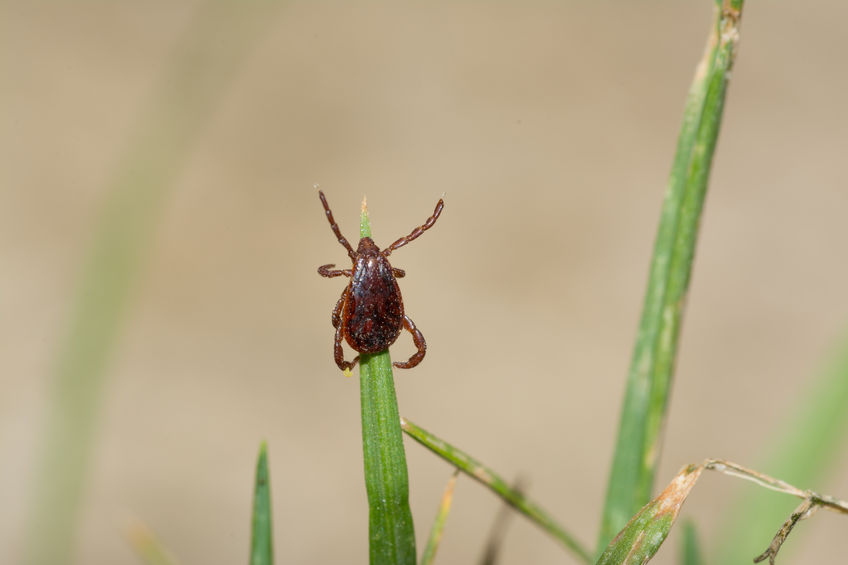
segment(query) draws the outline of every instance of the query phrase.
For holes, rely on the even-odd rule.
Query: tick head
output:
[[[380,253],[379,249],[370,237],[365,237],[360,239],[357,250],[357,256],[365,256],[376,255]]]

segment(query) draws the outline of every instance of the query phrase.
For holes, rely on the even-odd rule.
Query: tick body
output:
[[[426,352],[426,343],[423,336],[409,317],[405,313],[397,278],[405,276],[405,271],[391,267],[388,257],[392,252],[420,236],[425,231],[434,225],[444,206],[443,200],[439,200],[431,217],[422,225],[381,251],[370,237],[361,238],[355,251],[341,232],[335,221],[323,192],[319,191],[319,196],[332,230],[341,245],[345,247],[353,264],[352,269],[333,269],[333,264],[324,265],[318,268],[318,273],[324,277],[346,276],[350,279],[332,313],[331,322],[336,331],[334,341],[334,360],[340,369],[347,370],[353,368],[359,359],[358,355],[350,362],[344,360],[342,341],[346,341],[350,347],[359,353],[371,354],[385,350],[396,341],[402,329],[407,329],[411,334],[417,350],[407,362],[393,362],[394,366],[400,368],[412,368],[420,363]]]

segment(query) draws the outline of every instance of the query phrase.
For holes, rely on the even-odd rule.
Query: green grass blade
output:
[[[626,525],[611,542],[597,561],[597,565],[640,565],[649,561],[659,549],[666,538],[678,515],[682,505],[703,470],[703,465],[690,465],[679,473],[663,492],[641,509]]]
[[[662,427],[666,412],[686,295],[690,278],[699,224],[713,155],[718,135],[729,74],[734,58],[742,0],[726,1],[718,8],[705,55],[698,68],[688,96],[674,162],[669,179],[656,240],[644,304],[628,378],[613,463],[609,479],[598,544],[599,549],[605,547],[614,534],[651,498],[656,465],[659,457]]]
[[[264,441],[260,447],[256,468],[254,491],[250,561],[250,565],[273,565],[273,542],[272,509],[270,486],[270,478],[267,459],[267,447]]]
[[[401,428],[412,438],[458,468],[470,477],[486,486],[526,517],[558,540],[584,563],[592,564],[592,557],[590,552],[552,518],[549,514],[518,490],[512,488],[501,476],[466,453],[437,437],[406,419],[401,418]]]
[[[411,510],[408,501],[409,490],[407,469],[390,356],[388,350],[377,354],[360,356],[361,408],[365,478],[369,509],[370,565],[416,565],[415,538]],[[370,237],[371,232],[366,209],[363,202],[360,237]]]
[[[259,1],[236,4],[218,0],[202,3],[178,44],[161,78],[150,107],[139,115],[139,129],[129,141],[106,192],[106,200],[97,221],[68,322],[52,364],[45,431],[34,480],[35,496],[27,525],[24,562],[31,565],[56,565],[70,561],[80,505],[109,363],[122,328],[133,285],[164,202],[190,152],[202,125],[207,122],[250,46],[262,35],[257,32],[266,24],[271,3]]]
[[[680,561],[681,565],[704,565],[704,563],[698,541],[696,528],[694,524],[691,520],[686,520],[683,524],[683,535]]]
[[[848,345],[848,333],[842,339],[826,369],[796,408],[785,429],[777,438],[777,445],[772,454],[758,467],[803,488],[824,489],[829,473],[843,456],[848,438]],[[717,563],[741,563],[760,551],[764,540],[769,539],[793,506],[793,502],[773,493],[757,489],[743,494],[728,512],[722,526],[722,535],[717,544]],[[804,533],[802,528],[795,536]],[[847,493],[835,493],[844,497]]]
[[[446,487],[435,519],[426,545],[422,554],[420,565],[432,565],[435,558],[436,552],[440,543],[445,524],[451,507],[455,485],[459,472],[458,468],[452,475]]]

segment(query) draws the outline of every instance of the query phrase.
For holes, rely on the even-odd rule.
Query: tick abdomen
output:
[[[345,328],[345,338],[352,348],[363,353],[376,353],[386,349],[395,342],[402,328],[404,311],[400,290],[388,260],[380,254],[376,246],[369,238],[363,238],[359,246],[359,253],[354,266],[345,307],[347,324]]]

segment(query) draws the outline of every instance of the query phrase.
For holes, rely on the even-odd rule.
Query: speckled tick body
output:
[[[334,263],[318,267],[318,273],[324,277],[346,276],[350,279],[332,313],[331,322],[336,331],[334,341],[334,359],[340,369],[349,370],[359,361],[358,355],[350,362],[344,360],[342,341],[346,341],[351,348],[360,353],[370,354],[384,351],[395,342],[403,328],[407,329],[412,335],[417,351],[407,362],[393,362],[394,366],[400,368],[412,368],[420,363],[426,352],[426,343],[423,336],[409,317],[405,313],[397,278],[405,277],[405,271],[391,267],[388,257],[392,252],[420,236],[425,231],[434,225],[444,206],[443,200],[439,200],[431,217],[422,225],[381,251],[370,237],[360,239],[357,249],[353,249],[336,224],[323,192],[318,192],[332,231],[347,251],[353,263],[353,269],[333,269]]]

